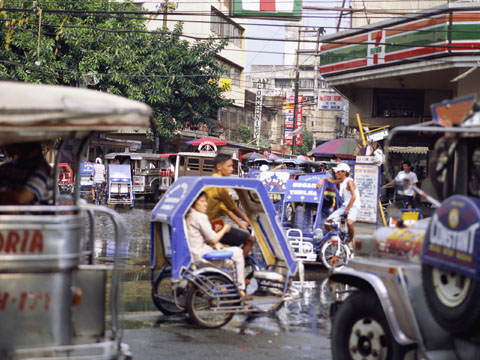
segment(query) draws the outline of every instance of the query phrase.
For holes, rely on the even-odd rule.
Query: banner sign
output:
[[[256,88],[255,113],[254,118],[254,138],[257,139],[257,143],[259,141],[261,132],[261,119],[262,115],[263,97],[263,93],[264,83],[260,80],[257,81]]]
[[[230,7],[230,16],[233,17],[267,18],[291,20],[300,20],[302,13],[302,0],[231,0]]]
[[[322,110],[334,110],[338,111],[343,109],[343,100],[342,96],[338,95],[328,92],[321,92],[319,93],[318,102],[318,108]]]
[[[284,145],[291,146],[293,142],[293,133],[292,135],[293,127],[293,115],[287,115],[285,118],[285,133],[284,140],[285,138]],[[296,124],[296,128],[299,128],[303,126],[303,95],[298,95],[297,103]],[[288,110],[289,105],[290,106],[294,107],[294,96],[288,96],[285,103],[285,106]],[[296,136],[296,145],[301,147],[302,141],[302,134]]]
[[[379,168],[375,165],[365,165],[356,163],[355,165],[354,180],[360,194],[360,199],[361,203],[359,215],[357,220],[363,222],[377,224],[379,197]]]

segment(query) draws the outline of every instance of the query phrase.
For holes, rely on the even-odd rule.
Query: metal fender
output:
[[[149,186],[153,188],[154,185],[157,184],[158,184],[159,186],[160,182],[159,178],[155,178],[150,182]]]
[[[212,267],[204,267],[193,271],[193,275],[194,275],[190,280],[196,283],[195,278],[199,275],[215,274],[223,276],[230,280],[234,285],[235,283],[233,277],[226,272],[222,270]]]
[[[393,305],[389,299],[387,289],[379,277],[373,274],[368,273],[348,268],[343,268],[341,271],[331,274],[329,278],[334,281],[350,285],[360,289],[370,289],[375,292],[382,306],[385,315],[390,327],[390,329],[396,341],[402,345],[408,345],[416,343],[416,341],[407,336],[401,328],[395,313]]]

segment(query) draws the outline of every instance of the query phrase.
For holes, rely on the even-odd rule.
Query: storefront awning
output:
[[[408,146],[404,147],[398,146],[391,146],[388,148],[390,153],[391,152],[396,153],[419,154],[427,154],[429,150],[429,148],[428,147],[416,146]]]

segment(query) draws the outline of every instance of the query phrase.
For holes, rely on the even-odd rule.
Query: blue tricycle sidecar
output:
[[[298,264],[287,240],[282,226],[277,222],[273,206],[264,187],[260,181],[251,179],[216,177],[181,177],[171,186],[153,210],[151,220],[151,247],[152,297],[157,308],[166,314],[178,313],[187,309],[191,317],[197,325],[207,328],[221,327],[229,321],[236,312],[269,311],[277,308],[291,295],[290,290],[291,278],[296,274]],[[228,267],[228,261],[213,261],[231,257],[230,251],[213,251],[206,254],[200,261],[192,261],[187,238],[185,221],[187,213],[200,193],[207,187],[222,187],[234,190],[238,195],[241,205],[248,217],[265,265],[264,269],[256,269],[253,274],[258,286],[252,300],[246,303],[240,297],[236,279],[236,270]]]
[[[323,189],[317,189],[317,183],[323,178],[331,176],[327,173],[320,173],[313,175],[305,175],[296,180],[288,180],[286,190],[281,217],[283,226],[287,231],[287,237],[294,251],[297,258],[305,262],[314,262],[321,261],[329,270],[332,266],[332,261],[339,261],[339,265],[346,263],[350,255],[350,250],[346,244],[343,232],[336,230],[325,231],[324,222],[329,215],[336,209],[340,198],[336,186],[325,182]],[[339,235],[339,239],[332,239],[335,235]]]

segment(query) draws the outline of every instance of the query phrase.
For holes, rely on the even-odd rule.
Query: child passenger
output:
[[[217,232],[214,231],[207,215],[207,206],[208,204],[206,192],[202,192],[195,201],[186,218],[187,232],[187,238],[191,253],[194,261],[202,258],[204,254],[215,250],[213,246],[221,241],[223,236],[231,230],[231,225],[225,224],[221,230]],[[235,264],[237,272],[237,278],[239,285],[240,295],[244,301],[253,299],[246,295],[245,288],[244,260],[243,251],[239,246],[231,246],[227,248],[234,254],[232,258]]]

